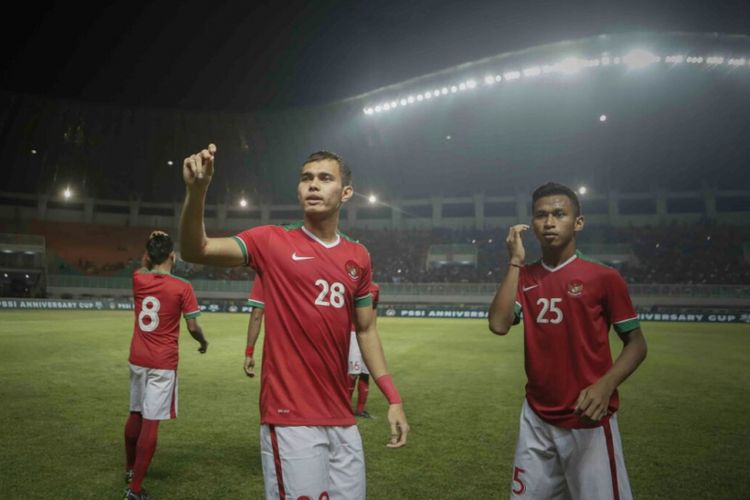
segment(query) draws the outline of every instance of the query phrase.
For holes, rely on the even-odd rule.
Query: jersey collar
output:
[[[551,267],[545,264],[543,260],[540,260],[542,267],[546,270],[550,272],[554,272],[558,271],[572,262],[578,257],[578,252],[576,252],[568,259],[564,262],[555,267]]]
[[[337,231],[336,237],[336,241],[329,243],[324,242],[311,232],[303,225],[301,228],[304,233],[309,237],[324,247],[329,249],[334,247],[338,245],[341,241],[341,237]]]

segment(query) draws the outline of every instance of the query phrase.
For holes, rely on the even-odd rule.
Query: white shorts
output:
[[[178,407],[178,387],[176,370],[156,369],[130,364],[130,412],[140,412],[145,419],[154,420],[166,420],[176,418]]]
[[[564,429],[543,421],[524,400],[520,421],[519,437],[514,459],[510,498],[549,499],[562,499],[633,500],[624,461],[616,415],[612,415],[603,426],[588,429]]]
[[[365,462],[361,438],[356,425],[343,427],[339,426],[285,426],[261,425],[260,432],[262,466],[264,478],[266,500],[364,500],[366,496]]]
[[[369,374],[369,371],[363,360],[356,336],[356,332],[352,331],[351,334],[348,362],[348,372],[350,375]]]

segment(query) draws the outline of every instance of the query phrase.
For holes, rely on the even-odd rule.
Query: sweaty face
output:
[[[532,223],[534,231],[543,248],[564,248],[573,240],[575,233],[583,228],[583,218],[575,215],[574,205],[566,195],[551,195],[539,199],[534,203]]]
[[[298,200],[306,215],[323,215],[337,211],[343,203],[352,196],[352,186],[342,186],[342,180],[339,166],[336,161],[326,159],[305,164],[301,170],[298,188]]]

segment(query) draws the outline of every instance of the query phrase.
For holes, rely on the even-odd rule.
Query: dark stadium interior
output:
[[[184,194],[180,174],[181,158],[212,141],[218,145],[217,172],[208,197],[211,234],[232,234],[243,225],[295,220],[294,188],[301,161],[311,150],[326,149],[340,153],[353,168],[357,206],[342,213],[343,230],[366,244],[372,253],[377,281],[392,283],[498,282],[505,264],[504,233],[509,223],[526,219],[518,200],[551,179],[589,190],[581,199],[590,224],[580,237],[581,248],[616,265],[630,283],[748,285],[750,277],[750,160],[749,37],[741,34],[750,13],[741,1],[720,7],[631,4],[605,8],[477,4],[472,16],[447,1],[438,9],[428,2],[343,5],[334,1],[272,9],[264,5],[223,7],[204,17],[196,6],[186,6],[171,23],[159,23],[165,7],[133,4],[91,8],[86,17],[55,5],[32,19],[22,16],[28,34],[7,41],[19,57],[4,62],[0,91],[1,231],[45,237],[47,272],[52,275],[127,276],[138,264],[143,238],[152,222],[176,232],[175,212]],[[252,276],[252,270],[218,270],[180,262],[176,272],[192,278],[242,280]],[[473,246],[471,263],[433,262],[429,253],[444,244]],[[596,65],[532,78],[533,69],[573,56],[596,61]],[[400,100],[468,80],[478,87],[404,107]],[[661,57],[659,64],[643,67],[608,60],[644,47]],[[35,34],[60,35],[62,18],[79,33],[63,47],[48,47]],[[667,63],[668,54],[721,56],[718,63]],[[180,23],[198,21],[204,30],[179,47]],[[232,16],[243,18],[235,35],[214,40]],[[535,35],[513,21],[514,17],[534,21]],[[408,33],[429,33],[444,25],[445,35],[416,38]],[[22,258],[4,253],[4,268],[12,269]],[[392,103],[397,109],[372,114],[377,103]],[[193,73],[185,71],[192,59],[205,59]],[[341,47],[338,36],[357,40],[351,48]],[[494,73],[503,83],[490,87],[485,80]],[[250,43],[248,51],[239,50],[240,39]],[[519,82],[507,77],[512,70],[519,71]],[[625,245],[613,258],[611,245]],[[334,32],[319,32],[322,26],[335,26]],[[462,44],[455,37],[473,31]],[[119,16],[119,27],[104,31]]]

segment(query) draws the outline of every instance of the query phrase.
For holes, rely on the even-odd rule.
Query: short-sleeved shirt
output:
[[[135,365],[151,368],[176,370],[179,356],[178,340],[180,329],[180,316],[190,319],[200,315],[200,311],[192,285],[185,280],[170,274],[138,270],[132,275],[135,318],[133,336],[131,342],[129,362]]]
[[[365,247],[341,235],[331,244],[323,242],[299,223],[285,226],[261,226],[244,231],[234,237],[250,265],[256,270],[263,282],[265,331],[260,403],[261,424],[303,426],[343,426],[356,424],[349,401],[347,365],[350,330],[355,307],[371,307],[371,260]]]
[[[601,425],[582,420],[574,411],[580,391],[599,380],[613,365],[609,341],[609,331],[612,324],[618,333],[626,333],[639,327],[639,321],[624,281],[616,270],[588,259],[579,252],[554,269],[540,261],[521,268],[516,301],[516,320],[523,310],[525,347],[525,364],[527,376],[526,397],[532,409],[545,421],[564,428],[577,428]],[[619,405],[618,393],[614,390],[609,403],[609,412],[615,412]]]
[[[259,275],[256,275],[255,279],[254,279],[247,303],[247,306],[252,307],[253,309],[257,308],[262,309],[265,307],[265,301],[264,297],[262,281]]]
[[[379,285],[373,282],[370,289],[371,299],[371,305],[373,309],[376,309],[379,302]],[[351,326],[351,331],[356,334],[356,324],[353,322]]]

